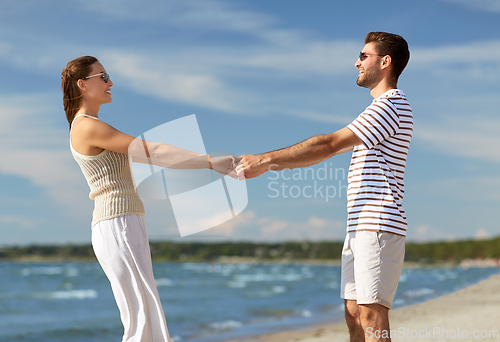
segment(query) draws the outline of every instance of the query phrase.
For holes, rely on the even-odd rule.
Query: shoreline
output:
[[[220,257],[216,259],[210,260],[187,259],[183,260],[173,260],[153,259],[153,263],[204,263],[227,264],[304,264],[316,265],[337,266],[341,265],[341,259],[292,259],[286,258],[268,259],[252,257],[239,257]],[[405,261],[403,268],[410,268],[437,267],[447,268],[464,267],[462,268],[480,267],[500,267],[499,259],[465,259],[459,262],[455,261],[420,262],[410,261]],[[4,262],[23,263],[65,263],[80,262],[84,263],[89,262],[98,262],[95,257],[49,256],[31,255],[12,258],[0,258],[0,263]]]
[[[494,275],[486,279],[455,292],[420,303],[398,308],[390,311],[391,336],[393,341],[414,341],[425,342],[448,341],[477,341],[500,342],[500,290],[500,275]],[[309,328],[248,336],[237,339],[226,340],[226,342],[349,342],[349,337],[347,327],[344,321],[330,323],[318,322],[318,325]]]

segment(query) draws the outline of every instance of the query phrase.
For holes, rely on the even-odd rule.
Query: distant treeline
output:
[[[487,240],[469,240],[450,242],[416,243],[406,243],[406,249],[405,260],[408,261],[427,262],[450,261],[460,261],[466,259],[500,259],[500,237]]]
[[[193,242],[182,243],[166,242],[151,242],[151,253],[154,261],[214,261],[221,257],[229,257],[252,258],[259,260],[326,260],[340,260],[343,242],[336,241],[330,242],[307,242],[266,243],[236,242],[209,243]],[[464,259],[480,259],[500,258],[500,237],[489,240],[474,240],[450,242],[416,243],[407,243],[405,261],[431,263],[444,261],[459,262]],[[0,260],[31,259],[39,259],[76,260],[74,259],[96,260],[91,245],[68,245],[66,246],[42,246],[8,247],[0,248]]]

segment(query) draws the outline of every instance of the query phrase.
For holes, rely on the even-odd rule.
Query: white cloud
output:
[[[306,30],[282,29],[279,19],[226,1],[157,1],[142,3],[114,0],[105,2],[95,1],[80,1],[80,6],[88,11],[85,15],[102,16],[118,25],[123,21],[139,21],[142,29],[170,32],[169,36],[189,37],[193,30],[208,32],[241,34],[247,38],[235,45],[233,39],[213,41],[200,39],[195,41],[170,40],[156,35],[146,45],[132,39],[128,45],[111,49],[79,43],[62,45],[49,37],[43,37],[43,46],[36,46],[38,53],[33,53],[32,48],[18,49],[4,57],[20,68],[61,71],[60,59],[54,57],[54,50],[60,55],[77,56],[79,51],[94,51],[117,81],[135,92],[171,101],[232,113],[252,115],[262,115],[278,113],[323,122],[348,123],[351,119],[330,111],[336,100],[345,102],[344,81],[339,76],[356,78],[354,64],[358,52],[362,47],[362,40],[329,40]],[[500,54],[500,41],[488,41],[428,48],[420,47],[413,48],[409,69],[421,73],[425,70],[434,76],[427,81],[435,83],[472,78],[481,81],[496,82],[500,64],[496,56]],[[285,87],[297,84],[293,92]],[[446,91],[454,91],[451,85]],[[332,97],[333,91],[339,98]]]
[[[131,53],[103,52],[101,60],[111,61],[107,66],[108,71],[116,75],[127,85],[137,92],[146,95],[154,96],[162,99],[191,104],[229,112],[241,112],[245,103],[240,94],[233,90],[216,76],[210,72],[210,67],[200,70],[199,61],[193,60],[191,64],[183,58],[176,59],[168,56],[148,56]]]
[[[82,1],[81,5],[94,15],[101,14],[115,20],[139,20],[147,24],[153,22],[161,24],[164,30],[174,25],[182,37],[193,29],[243,33],[254,38],[251,42],[235,44],[219,41],[215,44],[151,44],[138,46],[139,41],[120,48],[107,49],[84,46],[89,52],[95,50],[117,83],[129,87],[132,91],[170,101],[193,105],[233,114],[262,115],[278,113],[322,122],[347,124],[354,116],[330,112],[337,101],[348,102],[341,90],[333,98],[332,91],[323,86],[337,76],[355,75],[354,63],[358,50],[363,46],[361,41],[344,41],[323,39],[304,30],[283,30],[278,20],[266,14],[240,8],[230,2],[212,1],[203,2],[193,1],[156,2],[141,4],[131,1],[111,1],[104,3],[97,1]],[[439,100],[461,87],[459,83],[450,84],[451,80],[466,82],[471,79],[496,83],[500,72],[500,40],[426,48],[413,48],[409,69],[433,74],[427,82],[449,84],[439,96]],[[498,122],[487,118],[479,122],[461,121],[456,118],[470,118],[469,113],[463,112],[450,119],[442,119],[444,130],[436,128],[435,122],[420,124],[414,136],[444,153],[469,158],[498,161],[500,157],[494,147],[499,145]],[[53,47],[61,45],[47,37],[44,41],[47,50],[42,49],[37,53],[16,49],[15,53],[4,54],[3,58],[25,69],[33,68],[56,71]],[[82,46],[63,45],[64,53],[58,48],[58,54],[74,55],[74,51],[82,51]],[[488,89],[483,96],[485,102],[493,102],[497,93]],[[290,84],[301,85],[295,92],[280,89]],[[0,51],[10,48],[8,43],[0,44]],[[462,102],[462,97],[448,101]],[[471,98],[479,95],[471,91]],[[57,65],[57,74],[62,66]]]
[[[261,239],[264,240],[278,236],[287,236],[286,231],[288,224],[288,222],[284,220],[279,220],[265,217],[267,218],[261,218],[257,221],[260,226]]]
[[[236,217],[236,218],[208,231],[209,234],[216,236],[223,240],[247,240],[263,242],[288,241],[292,241],[307,240],[311,241],[328,240],[343,240],[345,236],[345,222],[341,220],[330,220],[313,216],[303,221],[289,220],[280,218],[265,216],[259,216],[254,212],[250,210],[246,210],[241,214]],[[196,240],[196,234],[191,239]]]
[[[79,6],[89,11],[84,15],[101,16],[119,26],[124,21],[139,21],[142,29],[147,31],[152,29],[156,32],[147,44],[131,39],[129,44],[113,49],[103,48],[98,41],[93,46],[86,41],[79,42],[78,38],[67,44],[60,45],[60,40],[49,35],[40,35],[39,43],[30,33],[22,37],[23,49],[17,47],[3,58],[7,63],[23,70],[55,74],[59,73],[67,59],[62,60],[59,56],[75,57],[84,53],[92,53],[98,56],[113,75],[115,81],[121,81],[135,92],[152,96],[165,100],[189,104],[231,113],[263,115],[275,112],[329,122],[347,122],[329,113],[332,98],[328,90],[322,85],[335,75],[355,74],[354,62],[363,42],[325,40],[306,30],[282,29],[278,19],[267,14],[246,9],[231,2],[217,1],[155,1],[143,3],[110,0],[103,3],[99,1],[81,1]],[[242,41],[234,45],[234,39],[213,41],[201,39],[184,41],[156,35],[163,30],[167,32],[166,36],[190,37],[192,31],[212,32],[217,38],[222,33],[242,35]],[[284,89],[283,84],[301,86],[294,92]],[[16,34],[11,32],[11,41],[18,41]],[[49,8],[57,4],[49,1]]]
[[[202,1],[192,0],[181,0],[138,2],[130,0],[111,0],[104,3],[97,0],[80,0],[82,8],[96,15],[101,15],[118,20],[123,20],[129,22],[153,23],[185,30],[202,32],[213,31],[240,34],[245,38],[256,38],[269,44],[282,46],[291,45],[296,46],[312,34],[306,30],[284,29],[279,28],[279,20],[275,17],[262,12],[250,10],[234,2],[228,1],[206,0]]]
[[[320,85],[334,74],[345,74],[347,69],[355,74],[352,57],[357,49],[356,44],[345,42],[328,43],[321,50],[316,42],[311,46],[304,42],[298,46],[284,49],[277,47],[267,49],[250,47],[227,48],[183,48],[182,51],[144,52],[139,53],[125,50],[102,51],[99,56],[117,84],[125,85],[135,92],[171,101],[194,105],[234,114],[259,115],[277,113],[306,118],[317,121],[341,123],[346,123],[350,121],[337,113],[331,114],[332,99],[331,90]],[[280,84],[288,83],[291,79],[304,87],[300,90],[293,93],[280,89]],[[252,87],[247,86],[248,81],[254,83]],[[273,88],[271,96],[269,90]]]
[[[262,50],[258,49],[253,51],[248,51],[247,56],[239,59],[240,66],[247,66],[291,73],[295,75],[308,74],[328,75],[349,74],[356,74],[354,65],[357,58],[357,54],[363,45],[361,42],[341,41],[332,41],[304,40],[296,39],[295,44],[282,47],[267,48]]]
[[[342,93],[341,84],[351,73],[355,78],[354,57],[361,46],[358,42],[320,40],[312,38],[305,39],[298,33],[290,44],[267,46],[263,41],[259,44],[232,46],[193,46],[141,52],[126,50],[103,51],[100,55],[107,63],[107,67],[134,91],[164,99],[232,113],[256,115],[276,113],[306,118],[310,120],[324,122],[347,123],[352,119],[329,112],[336,101],[344,101],[349,95]],[[464,89],[458,84],[472,80],[496,84],[500,70],[500,62],[495,56],[500,55],[500,41],[489,41],[450,46],[413,49],[409,69],[420,74],[427,74],[427,81],[433,84],[447,84],[446,89],[440,89],[440,99],[451,94],[455,96],[450,102],[462,102],[464,98],[456,98],[456,94]],[[477,99],[479,95],[488,102],[497,95],[490,89],[477,94],[471,88],[470,97]],[[291,84],[300,84],[301,88],[293,92],[284,88]],[[425,138],[432,139],[433,133],[429,131]],[[453,135],[461,134],[461,131],[451,130]],[[338,87],[334,90],[323,85]],[[338,81],[332,81],[337,75]],[[250,81],[254,86],[247,86]]]
[[[230,2],[207,0],[202,1],[190,0],[151,1],[145,2],[140,2],[128,0],[111,0],[104,2],[96,0],[81,0],[80,5],[85,9],[96,14],[101,14],[107,17],[130,21],[135,21],[159,23],[171,26],[189,27],[193,29],[203,29],[244,32],[256,34],[262,28],[271,24],[276,20],[269,16],[261,13],[238,8],[238,6]]]
[[[8,54],[11,50],[12,49],[11,44],[9,44],[5,42],[0,41],[0,56]]]
[[[500,72],[500,61],[497,57],[500,53],[500,40],[492,41],[480,41],[458,45],[439,46],[430,48],[419,47],[411,49],[411,58],[407,69],[422,72],[422,70],[433,73],[436,77],[445,79],[449,83],[450,79],[455,79],[462,83],[468,80],[479,80],[491,82],[497,82],[499,77],[495,76]]]
[[[275,18],[263,13],[238,8],[234,3],[229,2],[208,0],[203,2],[182,0],[168,2],[158,1],[144,5],[131,1],[107,1],[105,5],[99,1],[82,1],[83,6],[96,13],[104,13],[108,16],[130,20],[139,20],[148,23],[158,20],[165,26],[175,25],[185,34],[192,30],[220,30],[226,33],[239,32],[256,40],[246,43],[235,44],[232,40],[227,43],[215,42],[185,45],[181,43],[176,45],[168,44],[163,48],[157,46],[140,54],[133,54],[149,65],[152,59],[155,66],[164,65],[161,69],[176,70],[179,65],[211,71],[218,71],[223,74],[226,67],[252,67],[258,69],[280,70],[293,73],[344,74],[347,66],[355,73],[354,64],[357,54],[362,47],[362,40],[353,41],[320,40],[313,33],[305,30],[279,28],[279,21]],[[132,51],[120,51],[121,55],[126,56]]]
[[[407,242],[422,243],[438,241],[448,241],[467,240],[471,239],[480,240],[489,239],[493,236],[488,230],[483,227],[478,228],[474,234],[475,235],[463,235],[457,236],[454,231],[452,233],[443,231],[439,229],[434,226],[426,224],[414,227],[410,227],[407,233]]]
[[[34,228],[39,224],[38,220],[32,219],[17,215],[1,215],[0,218],[0,225],[2,226],[6,226],[10,229],[20,228],[21,229],[30,229]]]
[[[85,182],[77,165],[72,159],[69,147],[69,136],[67,130],[55,128],[54,113],[60,112],[62,121],[63,115],[61,108],[56,107],[50,99],[55,96],[49,93],[45,94],[4,96],[0,98],[0,154],[2,158],[0,165],[0,172],[25,178],[45,190],[48,195],[59,205],[65,208],[72,215],[88,215],[88,213],[82,212],[81,207],[88,207],[88,201],[83,202],[86,190]]]
[[[500,13],[500,2],[497,0],[444,0],[444,1],[457,4],[473,9],[480,10],[497,13]]]
[[[446,45],[429,48],[420,47],[411,49],[411,63],[419,65],[430,65],[434,63],[467,62],[491,62],[498,63],[499,61],[495,54],[500,51],[500,42],[498,39],[493,41],[484,41],[470,42],[459,45]]]
[[[428,225],[421,225],[414,227],[409,227],[407,234],[406,240],[409,242],[420,243],[424,243],[434,241],[456,241],[457,237],[455,234],[442,231],[433,226]]]
[[[157,22],[167,27],[172,25],[184,31],[195,30],[209,31],[238,32],[257,39],[255,42],[233,46],[219,42],[215,44],[201,44],[199,49],[191,49],[191,56],[199,56],[203,59],[222,59],[221,64],[230,65],[234,63],[240,66],[248,66],[299,73],[305,72],[310,73],[334,74],[345,73],[346,69],[352,69],[358,52],[362,46],[362,40],[350,41],[323,40],[313,31],[281,28],[279,19],[264,13],[250,10],[227,1],[208,0],[203,2],[180,0],[167,2],[155,1],[139,4],[133,1],[108,1],[104,4],[98,0],[90,1],[81,1],[81,5],[90,11],[119,19],[134,20],[146,23]],[[470,63],[475,65],[479,63],[499,63],[497,56],[500,49],[500,41],[488,41],[428,48],[417,47],[412,49],[411,67],[428,66],[437,63]],[[500,3],[496,0],[444,0],[491,10],[500,10]],[[213,45],[215,50],[206,49]],[[180,46],[183,51],[187,46]],[[189,56],[178,56],[184,58]]]
[[[500,202],[500,176],[453,176],[449,175],[445,178],[427,182],[419,185],[419,190],[427,196],[437,199],[443,199],[461,201],[465,203],[484,203],[488,205]],[[452,207],[446,210],[453,212],[455,209]]]
[[[474,238],[478,240],[482,240],[491,238],[491,236],[487,230],[485,228],[481,227],[475,232]]]
[[[498,111],[496,107],[497,97],[498,79],[496,75],[500,74],[500,60],[494,56],[500,54],[500,41],[489,41],[450,46],[445,46],[434,48],[420,48],[413,52],[411,63],[412,72],[417,71],[425,77],[429,90],[434,89],[434,96],[424,92],[425,97],[412,102],[415,112],[415,143],[423,143],[430,149],[439,151],[445,154],[470,159],[500,162],[500,153],[496,147],[500,145],[500,121],[495,115]]]
[[[500,162],[500,152],[498,148],[500,145],[500,120],[496,118],[480,118],[476,117],[472,119],[457,120],[458,114],[457,117],[447,117],[435,118],[434,124],[426,123],[419,124],[414,134],[415,138],[426,143],[429,149],[438,150],[446,154],[473,159]]]

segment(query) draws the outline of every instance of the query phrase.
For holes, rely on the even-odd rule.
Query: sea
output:
[[[154,273],[171,337],[177,342],[209,342],[235,340],[244,336],[304,328],[321,323],[343,321],[343,301],[339,298],[340,276],[340,265],[288,264],[153,263]],[[99,264],[81,262],[50,263],[0,262],[0,342],[84,342],[121,341],[123,329],[109,283]],[[500,272],[500,268],[460,268],[421,267],[403,269],[393,308],[421,302],[456,291]]]

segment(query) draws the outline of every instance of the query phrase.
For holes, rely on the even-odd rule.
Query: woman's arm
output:
[[[197,169],[210,168],[210,166],[219,173],[228,174],[233,170],[232,163],[234,157],[213,157],[188,150],[164,143],[150,142],[128,135],[101,121],[88,118],[82,118],[76,121],[72,130],[72,139],[79,141],[83,141],[91,147],[109,150],[131,156],[133,162],[148,164],[153,164],[162,167],[176,169]]]

